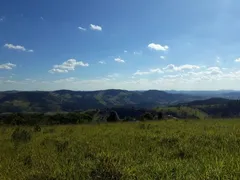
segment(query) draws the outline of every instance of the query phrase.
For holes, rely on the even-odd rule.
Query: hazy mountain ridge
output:
[[[89,109],[102,108],[120,106],[134,106],[138,107],[151,108],[156,106],[160,106],[169,105],[187,102],[204,99],[204,97],[184,94],[173,94],[162,91],[157,90],[139,91],[131,91],[115,89],[108,89],[110,90],[88,91],[74,91],[68,90],[46,91],[22,91],[0,92],[0,112],[38,112],[61,111],[73,111],[82,109],[83,110]]]

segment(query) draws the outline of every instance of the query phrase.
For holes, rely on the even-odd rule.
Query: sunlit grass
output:
[[[27,179],[31,180],[42,179],[143,179],[141,180],[153,179],[238,179],[240,175],[240,120],[229,120],[181,121],[168,120],[168,121],[136,123],[125,123],[90,125],[60,126],[51,126],[41,127],[41,132],[34,132],[34,127],[21,127],[16,134],[16,127],[0,127],[0,179]],[[15,137],[11,136],[15,130]],[[30,140],[26,130],[31,136]],[[24,133],[20,130],[25,130]]]

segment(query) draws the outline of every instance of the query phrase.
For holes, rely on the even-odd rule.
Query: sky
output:
[[[240,0],[203,0],[199,1],[183,0],[87,0],[1,0],[0,11],[0,91],[11,90],[56,90],[60,89],[79,90],[121,89],[132,90],[145,90],[149,89],[168,90],[212,90],[227,89],[240,90],[240,19]]]

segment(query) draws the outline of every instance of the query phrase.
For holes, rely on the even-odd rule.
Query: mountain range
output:
[[[47,91],[10,91],[0,92],[0,112],[60,112],[64,111],[68,112],[80,110],[95,109],[117,107],[122,107],[131,106],[143,108],[152,108],[158,106],[163,106],[172,105],[180,103],[184,103],[196,100],[200,100],[205,99],[205,97],[196,95],[192,95],[176,93],[170,93],[162,91],[157,90],[139,91],[132,91],[113,89],[108,90],[90,91],[73,91],[69,90]]]

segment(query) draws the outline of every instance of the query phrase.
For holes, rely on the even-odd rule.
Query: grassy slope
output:
[[[0,127],[0,179],[109,179],[113,176],[117,179],[138,179],[142,180],[153,179],[230,179],[236,179],[240,177],[240,121],[236,120],[188,121],[170,121],[138,123],[108,124],[94,125],[68,126],[61,126],[43,127],[41,132],[31,132],[32,138],[30,142],[24,143],[11,142],[11,135],[14,129],[10,127]],[[22,127],[28,130],[32,130],[30,128]]]

